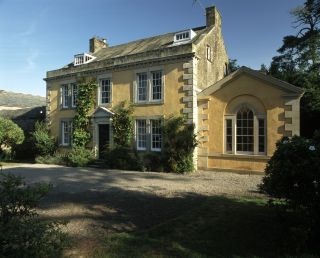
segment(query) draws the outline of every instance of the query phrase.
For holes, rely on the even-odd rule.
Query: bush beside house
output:
[[[296,136],[290,138],[284,138],[277,143],[277,148],[274,154],[270,160],[265,170],[266,174],[263,179],[260,189],[272,197],[271,203],[286,213],[292,213],[292,221],[284,223],[290,223],[291,231],[290,237],[296,242],[296,248],[303,248],[310,247],[316,248],[320,251],[317,240],[320,233],[320,135],[318,131],[311,140]]]

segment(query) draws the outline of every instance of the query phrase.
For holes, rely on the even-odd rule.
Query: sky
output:
[[[282,45],[283,36],[296,33],[293,27],[293,18],[290,14],[290,10],[304,3],[304,0],[199,0],[200,4],[193,4],[194,0],[0,0],[0,90],[27,93],[35,95],[45,96],[45,81],[46,71],[58,69],[73,61],[73,55],[88,51],[90,38],[97,36],[105,38],[111,46],[147,37],[205,25],[205,13],[203,7],[216,5],[222,16],[222,27],[225,43],[229,57],[238,60],[239,65],[244,65],[258,70],[262,63],[269,65],[273,56],[277,54],[276,50]]]

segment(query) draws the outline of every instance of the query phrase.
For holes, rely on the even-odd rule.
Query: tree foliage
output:
[[[297,30],[296,35],[289,35],[284,37],[283,44],[278,50],[279,55],[274,57],[271,64],[269,72],[271,75],[305,89],[306,91],[301,101],[301,131],[304,136],[311,137],[315,130],[320,128],[320,121],[318,118],[320,115],[320,76],[319,72],[320,68],[320,0],[306,0],[303,6],[300,6],[296,8],[291,12],[295,19],[294,26]]]
[[[114,114],[112,118],[113,137],[114,141],[115,144],[120,147],[126,147],[130,146],[133,136],[133,122],[132,115],[134,110],[132,105],[131,104],[127,105],[128,104],[124,101],[117,105],[114,109]]]
[[[80,78],[77,83],[78,87],[77,97],[76,114],[73,120],[73,145],[80,147],[85,147],[90,140],[91,135],[90,134],[88,128],[90,120],[89,119],[89,112],[93,107],[95,103],[95,94],[97,86],[95,78]]]
[[[229,59],[229,61],[228,68],[230,73],[231,73],[239,69],[240,67],[238,64],[237,59]]]
[[[32,134],[32,136],[37,153],[38,154],[44,156],[48,155],[52,155],[55,151],[57,147],[56,141],[54,137],[50,135],[49,130],[47,123],[37,121],[35,125],[35,130]]]
[[[185,124],[185,119],[182,117],[176,117],[172,116],[165,120],[163,128],[163,152],[164,160],[166,163],[168,171],[178,173],[191,172],[194,170],[193,161],[193,154],[194,150],[197,145],[196,135],[194,133],[194,124]]]
[[[16,124],[11,120],[9,119],[1,118],[0,116],[0,149],[1,151],[1,146],[4,145],[8,147],[12,147],[14,145],[21,144],[24,140],[24,134],[22,129]]]

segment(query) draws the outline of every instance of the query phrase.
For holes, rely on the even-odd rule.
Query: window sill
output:
[[[100,107],[106,107],[110,108],[112,106],[112,102],[108,103],[101,103],[97,106]]]
[[[75,107],[61,107],[60,110],[74,110],[77,108]]]
[[[151,101],[137,102],[133,103],[133,106],[141,106],[156,105],[160,105],[164,104],[163,100],[159,100],[161,101]]]
[[[242,159],[246,159],[263,160],[269,160],[270,158],[269,156],[261,154],[256,155],[254,154],[235,154],[229,153],[231,154],[225,153],[221,154],[217,153],[209,153],[208,155],[204,155],[202,156],[213,157],[228,158],[233,159],[231,158]]]

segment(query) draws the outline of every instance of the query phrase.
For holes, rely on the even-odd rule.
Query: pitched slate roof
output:
[[[119,57],[129,55],[141,53],[160,49],[167,48],[174,46],[173,44],[174,36],[178,32],[169,33],[152,37],[147,38],[138,40],[123,44],[105,48],[103,48],[94,53],[90,53],[96,57],[95,61],[105,60],[111,58]],[[200,27],[192,29],[197,35],[190,41],[185,44],[194,43],[199,37],[206,29],[205,25],[204,27]]]
[[[243,74],[245,74],[255,78],[269,83],[289,93],[297,94],[298,95],[302,95],[304,92],[304,90],[291,84],[268,75],[266,75],[256,70],[254,70],[244,66],[242,66],[242,67],[227,76],[214,84],[208,87],[199,93],[198,92],[198,97],[200,98],[208,96],[215,92],[224,87],[231,81]]]

